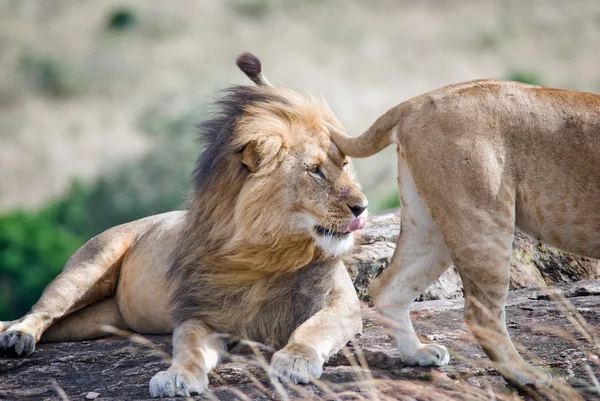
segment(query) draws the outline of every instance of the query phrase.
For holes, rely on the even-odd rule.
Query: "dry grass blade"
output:
[[[157,354],[166,361],[170,363],[172,359],[171,355],[168,354],[158,347],[151,341],[144,337],[138,334],[128,331],[119,329],[115,327],[108,325],[102,325],[101,328],[104,332],[126,338],[135,343],[146,347],[150,349]]]
[[[256,359],[259,364],[268,375],[272,385],[274,386],[276,390],[281,396],[283,400],[291,400],[289,395],[283,386],[279,381],[278,378],[275,378],[270,375],[270,368],[262,353],[259,348],[260,344],[254,342],[248,341],[244,341],[244,344],[250,347]]]
[[[365,382],[367,386],[367,390],[370,396],[370,399],[376,401],[380,400],[374,388],[369,384],[373,382],[373,377],[364,354],[362,348],[353,342],[353,348],[355,351],[359,363],[365,378]]]
[[[590,378],[598,394],[600,395],[600,383],[597,378],[590,366],[586,364],[584,367]]]
[[[69,397],[68,396],[64,390],[60,385],[55,379],[52,379],[51,382],[53,387],[60,397],[62,401],[70,401]]]
[[[568,300],[563,292],[559,290],[551,290],[543,287],[542,290],[550,299],[554,301],[561,311],[567,318],[586,339],[589,343],[599,345],[600,343],[599,339],[592,334],[594,330],[583,317],[572,303],[568,301]]]

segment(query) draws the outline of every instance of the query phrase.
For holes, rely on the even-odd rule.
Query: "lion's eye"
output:
[[[349,165],[349,161],[347,160],[345,160],[343,164],[344,171],[345,169],[346,171]]]
[[[325,179],[325,176],[321,169],[322,168],[318,165],[315,166],[309,169],[309,172],[314,175],[320,178],[321,179]]]

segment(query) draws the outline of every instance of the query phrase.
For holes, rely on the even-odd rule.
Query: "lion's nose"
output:
[[[365,205],[352,205],[348,204],[350,210],[351,210],[355,217],[357,217],[361,215],[364,212],[368,205],[368,203],[363,204]]]

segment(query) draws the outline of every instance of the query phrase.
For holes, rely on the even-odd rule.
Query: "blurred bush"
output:
[[[68,259],[84,242],[81,238],[58,226],[50,219],[42,213],[29,213],[22,211],[18,211],[0,218],[0,320],[12,320],[27,312],[40,296],[43,289],[61,270],[64,264]]]
[[[121,7],[113,10],[108,14],[106,24],[106,29],[110,31],[123,31],[127,30],[131,28],[136,24],[137,20],[136,14],[131,10],[127,8],[121,8]]]
[[[88,239],[111,227],[147,216],[181,208],[186,194],[189,188],[189,169],[186,163],[182,163],[180,156],[173,152],[159,152],[150,154],[138,161],[126,164],[103,175],[92,184],[74,183],[66,196],[52,203],[42,212],[47,218],[66,230],[81,237]]]
[[[228,5],[235,11],[239,14],[251,18],[262,18],[268,14],[273,5],[271,0],[229,0]]]
[[[539,75],[535,72],[519,70],[515,70],[510,72],[507,76],[508,80],[520,82],[533,85],[543,85],[543,81]]]
[[[37,54],[26,54],[21,57],[19,64],[19,71],[23,77],[24,82],[32,89],[46,95],[59,98],[74,95],[80,93],[83,89],[83,80],[80,73],[68,61],[52,56],[48,56]]]
[[[386,196],[380,200],[377,204],[377,208],[380,210],[386,210],[397,209],[401,207],[399,193],[396,191],[392,191]]]

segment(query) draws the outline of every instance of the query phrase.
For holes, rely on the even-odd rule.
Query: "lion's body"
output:
[[[529,367],[518,355],[506,331],[504,313],[509,277],[509,261],[515,226],[546,243],[589,257],[600,258],[600,96],[504,81],[482,80],[448,86],[404,102],[382,115],[361,137],[351,138],[333,131],[332,139],[344,153],[354,157],[366,157],[393,143],[398,144],[398,170],[402,207],[402,232],[395,255],[387,270],[372,283],[371,290],[376,306],[400,325],[394,330],[397,344],[406,362],[424,365],[442,365],[448,362],[448,352],[436,344],[422,345],[417,338],[408,317],[408,308],[413,299],[454,262],[463,280],[465,295],[465,318],[487,353],[505,376],[521,384],[547,382],[547,373]]]
[[[272,374],[284,380],[304,382],[320,375],[324,361],[360,331],[362,324],[358,299],[341,259],[353,246],[353,231],[363,227],[366,199],[347,168],[345,158],[331,142],[321,120],[338,124],[324,103],[283,89],[234,87],[218,103],[220,110],[216,117],[199,126],[207,148],[198,159],[187,210],[157,215],[112,228],[92,239],[73,255],[62,272],[46,289],[32,310],[20,320],[0,325],[0,352],[20,356],[29,354],[40,339],[47,341],[68,341],[88,339],[106,335],[105,325],[147,333],[173,333],[173,365],[166,371],[157,373],[149,384],[152,396],[171,396],[202,392],[208,385],[208,374],[223,357],[228,342],[247,340],[262,342],[281,349],[272,357]]]
[[[182,211],[161,214],[140,220],[123,226],[124,231],[132,225],[132,233],[139,229],[132,246],[123,259],[115,295],[115,299],[125,322],[128,328],[141,333],[171,333],[173,329],[173,324],[170,318],[170,301],[174,287],[165,279],[167,271],[172,264],[178,238],[181,237],[187,212]]]

